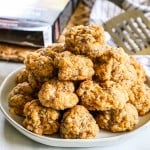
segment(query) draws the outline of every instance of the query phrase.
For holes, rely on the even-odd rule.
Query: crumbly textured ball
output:
[[[134,67],[136,71],[138,81],[137,79],[138,84],[139,83],[144,83],[146,80],[146,73],[143,66],[132,56],[130,56],[130,61],[132,66],[133,64],[133,68]]]
[[[135,68],[130,64],[130,57],[126,54],[122,48],[112,48],[112,50],[110,50],[104,53],[98,60],[99,62],[96,63],[94,69],[95,67],[95,74],[99,81],[103,82],[107,80],[111,80],[115,82],[119,83],[126,87],[127,86],[131,87],[136,81],[137,80],[137,76]]]
[[[73,54],[69,51],[63,51],[65,52],[61,52],[56,55],[55,56],[54,63],[56,68],[59,68],[59,62],[62,58],[66,57],[69,57]],[[60,67],[61,67],[61,66],[60,65]]]
[[[138,111],[139,115],[142,115],[140,116],[144,115],[150,111],[150,86],[149,88],[146,84],[142,83],[140,84],[136,84],[133,86],[132,87],[128,92],[129,92],[129,101],[135,106]]]
[[[15,86],[12,90],[9,95],[10,96],[17,94],[28,95],[32,95],[34,91],[31,86],[30,86],[28,82],[22,82],[24,83],[20,83]]]
[[[16,83],[28,82],[28,72],[25,68],[23,69],[17,74]]]
[[[126,91],[125,91],[123,87],[118,84],[114,84],[113,86],[107,88],[103,88],[93,81],[89,80],[82,82],[76,92],[79,97],[80,97],[81,101],[80,101],[82,105],[83,105],[89,110],[101,110],[101,111],[113,109],[122,109],[127,101],[128,101],[128,95]]]
[[[57,59],[58,60],[64,57],[68,57],[74,55],[69,51],[65,51],[58,53],[56,60]]]
[[[33,99],[33,97],[31,96],[19,94],[15,94],[17,95],[14,95],[9,98],[9,103],[8,101],[9,105],[9,112],[14,115],[24,116],[24,115],[23,111],[24,107],[25,104]]]
[[[35,78],[39,81],[42,81],[40,80],[44,81],[48,80],[51,76],[52,78],[54,68],[52,59],[49,57],[47,57],[43,55],[39,52],[39,53],[37,52],[33,52],[35,53],[30,53],[26,58],[24,62],[26,66],[26,69],[31,73],[32,73]]]
[[[112,131],[113,132],[120,132],[124,131],[133,130],[133,129],[138,123],[138,113],[136,109],[132,104],[128,103],[123,107],[125,108],[118,110],[120,109],[106,111],[100,112],[96,117],[97,124],[98,124],[100,128]]]
[[[40,104],[38,100],[32,100],[32,101],[25,104],[24,110],[25,118],[23,122],[23,126],[28,130],[40,135],[50,135],[55,133],[58,132],[59,128],[59,123],[58,121],[60,114],[59,112],[53,109],[44,107]]]
[[[53,44],[49,46],[46,48],[45,47],[45,51],[48,55],[49,50],[52,51],[59,53],[65,51],[65,48],[64,43],[53,43]]]
[[[79,100],[78,99],[77,95],[74,92],[74,84],[72,82],[68,81],[60,81],[56,79],[53,79],[49,81],[44,83],[38,94],[38,95],[40,102],[43,106],[52,108],[58,110],[63,110],[67,108],[70,108],[77,104]]]
[[[99,128],[97,124],[96,123],[95,119],[93,117],[84,106],[80,105],[77,105],[75,106],[64,113],[63,118],[61,121],[60,128],[60,136],[67,139],[87,139],[95,137],[98,132],[99,132]]]
[[[94,74],[93,63],[89,58],[79,55],[75,55],[71,54],[73,55],[65,55],[64,57],[60,57],[60,59],[58,61],[58,67],[59,69],[58,74],[58,78],[61,80],[80,80],[91,79]]]
[[[58,54],[64,51],[65,51],[64,43],[53,43],[53,44],[45,48],[44,49],[44,55],[50,57],[54,62],[54,60],[57,56]]]
[[[86,56],[94,57],[100,53],[102,53],[105,49],[105,45],[106,41],[104,33],[104,29],[100,26],[94,25],[86,25],[88,26],[78,25],[80,26],[75,26],[71,28],[66,32],[65,37],[65,46],[67,50],[69,50],[75,54],[88,55]]]
[[[28,82],[32,88],[36,91],[40,90],[41,87],[44,82],[45,81],[40,80],[42,81],[38,81],[33,75],[34,74],[29,73],[28,76]]]
[[[34,92],[30,85],[26,82],[22,82],[24,83],[20,83],[15,86],[10,93],[8,99],[8,104],[10,109],[10,113],[13,114],[19,115],[20,116],[24,116],[23,111],[24,106],[25,104],[33,99],[33,94]]]

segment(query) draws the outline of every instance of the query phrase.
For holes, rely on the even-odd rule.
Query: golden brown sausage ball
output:
[[[95,119],[93,117],[85,107],[81,105],[77,105],[75,106],[67,111],[68,112],[65,112],[61,121],[60,128],[60,135],[62,138],[71,139],[87,139],[95,137],[98,132],[99,132],[99,128],[97,124],[96,123]]]
[[[26,82],[22,82],[24,83],[20,83],[15,86],[10,93],[8,99],[8,104],[10,109],[10,113],[13,114],[19,115],[20,116],[24,116],[23,111],[24,106],[27,102],[32,100],[33,98],[34,92],[30,85]]]
[[[28,72],[25,68],[21,70],[17,75],[16,83],[28,82]]]
[[[132,87],[129,91],[129,101],[135,106],[138,111],[139,115],[142,115],[140,116],[144,115],[150,111],[150,86],[149,88],[146,84],[142,83],[140,84],[136,84],[133,86]]]
[[[34,98],[31,96],[19,94],[17,94],[9,98],[9,103],[8,101],[9,105],[9,112],[14,115],[24,116],[23,109],[24,109],[24,105],[28,102],[32,100]]]
[[[61,80],[71,80],[75,81],[76,80],[80,80],[91,79],[94,74],[93,63],[89,58],[79,55],[75,55],[71,54],[73,55],[69,54],[71,55],[64,55],[64,57],[60,57],[60,59],[58,61],[58,67],[59,69],[58,74],[58,78]]]
[[[38,95],[40,102],[43,106],[52,108],[58,110],[63,110],[67,108],[70,108],[77,104],[79,100],[78,99],[77,95],[74,92],[74,84],[72,82],[68,81],[60,81],[56,79],[52,79],[52,80],[45,82],[42,86],[42,87],[39,92]]]
[[[22,82],[24,83],[20,83],[15,86],[11,91],[9,95],[10,96],[17,94],[28,95],[32,95],[34,91],[28,82]]]
[[[69,51],[65,51],[60,53],[59,52],[56,56],[55,54],[55,58],[54,60],[55,68],[59,69],[57,68],[59,68],[59,63],[60,59],[62,59],[64,57],[69,57],[73,54]],[[60,67],[61,69],[61,66]]]
[[[123,86],[127,86],[131,87],[136,81],[137,80],[137,76],[135,68],[130,64],[130,57],[126,54],[122,48],[111,48],[113,49],[106,52],[100,57],[99,58],[99,63],[96,63],[95,66],[95,74],[99,81],[103,82],[107,80],[111,80],[118,83],[122,84]]]
[[[36,91],[40,90],[41,87],[44,82],[45,81],[40,80],[42,81],[38,81],[33,75],[34,74],[29,73],[28,76],[28,82],[32,88]]]
[[[108,88],[103,88],[98,84],[91,80],[87,80],[87,81],[82,82],[76,92],[77,94],[80,98],[80,103],[85,106],[88,110],[101,110],[101,111],[113,109],[122,109],[127,101],[128,101],[128,95],[126,91],[123,87],[118,84]]]
[[[52,60],[53,62],[55,58],[56,58],[58,54],[64,51],[65,51],[64,43],[53,43],[53,44],[48,46],[48,47],[43,48],[43,50],[42,51],[44,52],[41,54],[47,57],[50,57]]]
[[[32,101],[25,104],[24,110],[25,118],[23,122],[23,126],[28,130],[40,135],[50,135],[55,133],[58,132],[59,128],[59,124],[58,120],[60,116],[60,113],[57,111],[53,109],[44,107],[39,103],[39,100],[32,100]]]
[[[144,83],[146,79],[146,73],[143,66],[132,56],[130,56],[130,61],[132,66],[133,64],[134,69],[135,68],[137,75],[138,80],[137,81],[138,83],[142,83],[143,82]]]
[[[106,41],[104,33],[104,29],[100,26],[94,25],[86,25],[88,26],[78,25],[80,26],[75,26],[69,29],[65,34],[65,45],[66,49],[74,53],[75,54],[79,54],[88,56],[92,58],[95,57],[100,54],[101,55],[105,50],[107,46],[105,45]]]
[[[65,48],[64,43],[53,43],[53,44],[49,46],[46,48],[45,49],[45,53],[46,55],[51,57],[51,51],[58,53],[65,51]],[[48,55],[49,53],[50,50],[50,55]]]
[[[119,110],[119,109],[112,110],[100,112],[96,117],[97,124],[98,124],[100,128],[108,130],[114,132],[120,132],[124,131],[133,130],[133,127],[134,129],[135,125],[137,125],[139,120],[138,119],[138,113],[136,109],[132,104],[128,103],[124,106],[124,108]]]
[[[49,57],[47,57],[43,55],[40,54],[42,53],[35,52],[33,53],[32,53],[28,55],[27,56],[24,62],[26,66],[26,69],[39,81],[45,81],[52,77],[54,68],[52,59]]]

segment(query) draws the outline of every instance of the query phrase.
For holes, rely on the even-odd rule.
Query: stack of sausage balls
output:
[[[111,132],[120,132],[132,130],[138,124],[139,116],[143,116],[150,111],[150,89],[145,82],[146,82],[146,75],[142,66],[137,62],[135,58],[126,54],[122,48],[112,48],[106,44],[103,27],[92,25],[85,26],[82,25],[73,27],[65,33],[65,44],[53,44],[49,47],[40,49],[28,55],[24,62],[25,68],[20,71],[17,76],[17,84],[10,93],[8,101],[11,114],[22,116],[24,119],[22,125],[28,130],[40,135],[49,135],[57,133],[63,138],[72,139],[83,139],[94,138],[101,129],[107,130]]]

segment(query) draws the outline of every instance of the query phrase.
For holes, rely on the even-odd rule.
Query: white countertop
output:
[[[139,132],[135,135],[129,138],[129,139],[118,144],[105,147],[101,147],[85,148],[68,148],[52,147],[37,143],[29,139],[14,128],[4,117],[4,116],[0,110],[0,150],[12,150],[10,149],[19,150],[63,150],[131,150],[129,149],[136,150],[150,150],[150,126]],[[24,64],[18,63],[12,63],[4,61],[0,61],[0,84],[8,74],[12,71],[23,65]]]

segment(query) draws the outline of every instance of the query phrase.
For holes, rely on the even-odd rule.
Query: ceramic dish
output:
[[[1,86],[0,95],[0,107],[5,117],[10,123],[13,126],[19,131],[26,136],[31,139],[35,141],[46,145],[62,147],[85,147],[104,146],[114,144],[118,142],[124,141],[125,140],[130,138],[128,137],[134,136],[142,130],[149,126],[150,124],[150,113],[149,113],[143,117],[140,117],[140,119],[139,123],[135,128],[133,131],[120,133],[114,133],[103,131],[101,130],[100,132],[95,138],[91,139],[63,139],[58,136],[59,135],[49,136],[40,136],[33,133],[25,129],[21,124],[22,118],[17,116],[12,115],[9,113],[8,100],[8,95],[9,93],[15,85],[15,81],[17,73],[23,68],[21,68],[17,70],[8,75],[3,82]]]

